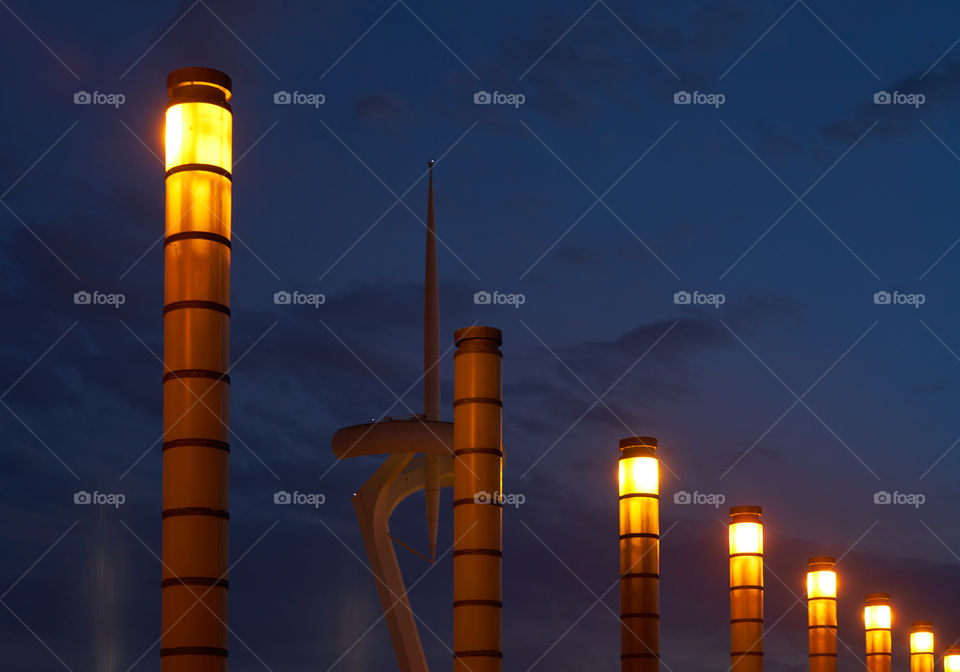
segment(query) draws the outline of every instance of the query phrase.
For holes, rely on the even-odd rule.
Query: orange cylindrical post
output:
[[[866,664],[868,672],[890,672],[892,661],[892,613],[889,593],[871,593],[866,596],[864,615],[866,642]]]
[[[657,439],[649,437],[631,437],[620,441],[619,473],[621,668],[621,672],[657,672],[659,668],[659,465],[657,454]]]
[[[809,672],[837,672],[837,575],[835,569],[835,557],[819,556],[808,559],[807,586],[809,642]]]
[[[911,624],[909,644],[910,644],[910,672],[934,672],[935,664],[933,623],[929,621],[918,621]]]
[[[730,509],[729,539],[730,551],[731,648],[731,672],[762,672],[763,664],[762,636],[763,632],[763,532],[761,518],[761,508],[756,506],[738,506]]]
[[[231,80],[225,73],[205,68],[183,68],[169,74],[165,133],[166,182],[164,349],[163,399],[164,403],[162,542],[161,672],[225,672],[227,668],[228,390],[228,363],[232,141]]]
[[[945,651],[943,661],[944,659],[944,672],[960,672],[960,647],[950,647]]]
[[[502,672],[502,604],[501,581],[502,468],[503,458],[501,424],[502,408],[501,387],[502,354],[499,349],[503,339],[500,330],[490,327],[476,326],[458,330],[455,335],[456,345],[454,387],[454,539],[453,562],[454,584],[454,672]]]

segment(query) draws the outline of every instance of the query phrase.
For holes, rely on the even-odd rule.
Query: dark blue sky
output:
[[[620,437],[659,436],[663,461],[662,650],[665,671],[685,672],[728,665],[726,507],[763,505],[767,540],[767,669],[806,670],[805,566],[808,555],[840,555],[840,669],[860,669],[863,594],[886,590],[894,597],[895,665],[904,666],[909,622],[932,619],[943,646],[960,638],[955,602],[960,574],[958,507],[960,323],[955,310],[960,261],[957,191],[960,153],[960,10],[946,3],[846,2],[499,2],[254,2],[40,3],[7,0],[0,9],[4,96],[0,100],[0,234],[2,505],[0,645],[12,669],[147,670],[158,668],[159,600],[163,169],[160,161],[166,73],[189,64],[220,68],[234,78],[234,202],[232,378],[230,665],[236,672],[392,669],[392,652],[369,574],[349,498],[376,466],[365,458],[336,465],[328,444],[337,427],[421,409],[420,362],[426,159],[434,158],[440,253],[442,347],[452,346],[453,330],[478,321],[504,330],[505,491],[526,495],[523,507],[504,510],[505,670],[618,670],[616,456]],[[411,592],[433,668],[449,666],[451,570],[447,556]],[[412,498],[394,516],[395,535],[421,549],[427,546],[421,499]],[[279,489],[324,493],[320,510],[274,506],[272,493]],[[73,504],[78,489],[126,495],[120,509]],[[321,308],[274,305],[279,290],[325,294]],[[80,290],[124,294],[120,308],[73,304]],[[322,107],[273,104],[277,91],[324,94]],[[477,91],[524,94],[521,107],[473,104]],[[474,304],[478,290],[525,296],[519,308]],[[673,503],[680,491],[723,494],[722,508]],[[673,104],[678,91],[724,94],[722,106]],[[874,504],[879,491],[924,495],[921,507]],[[873,104],[879,91],[925,95],[922,106]],[[77,91],[124,95],[121,106],[73,104]],[[680,291],[724,295],[719,307],[675,304]],[[923,295],[922,306],[876,304],[874,294]],[[422,560],[400,551],[410,584],[428,569]],[[451,420],[452,356],[443,365],[445,416]],[[452,544],[446,492],[440,550]]]

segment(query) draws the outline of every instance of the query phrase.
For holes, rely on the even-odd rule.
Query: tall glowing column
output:
[[[960,647],[949,647],[944,655],[944,672],[960,672]]]
[[[729,541],[730,549],[731,648],[731,672],[761,672],[763,667],[762,635],[763,631],[763,533],[760,506],[739,506],[730,509]]]
[[[164,409],[162,547],[161,668],[162,672],[223,672],[227,669],[228,465],[228,361],[232,140],[231,79],[222,72],[205,68],[186,68],[173,71],[168,78],[169,105],[166,112],[166,199],[163,405]]]
[[[873,593],[867,595],[865,605],[866,663],[868,672],[890,672],[892,660],[892,638],[891,634],[892,620],[892,614],[889,593]]]
[[[633,437],[620,440],[619,475],[621,650],[621,672],[656,672],[659,668],[659,464],[656,453],[657,439],[649,437]]]
[[[934,672],[935,668],[933,623],[928,621],[920,621],[912,623],[910,634],[910,672]]]
[[[501,425],[502,405],[501,397],[502,337],[500,330],[491,327],[477,326],[458,330],[455,335],[456,344],[454,390],[454,539],[453,562],[454,584],[454,672],[502,672],[501,517],[502,468],[503,460]]]
[[[808,562],[807,585],[809,640],[809,672],[836,672],[837,666],[837,577],[835,569],[835,558],[824,556],[810,558]]]

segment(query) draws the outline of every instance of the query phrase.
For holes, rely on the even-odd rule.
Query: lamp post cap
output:
[[[931,631],[933,627],[933,621],[916,621],[911,624],[911,632],[922,632]]]
[[[754,514],[758,515],[758,516],[762,514],[762,507],[756,506],[736,506],[730,508],[730,514],[731,516],[747,514]]]
[[[640,447],[651,448],[655,450],[658,446],[658,440],[653,437],[641,436],[639,437],[629,437],[620,440],[619,445],[620,449],[623,450],[629,448]]]
[[[168,95],[173,96],[173,92],[180,87],[193,84],[202,85],[208,85],[223,90],[228,100],[232,91],[232,81],[230,77],[220,70],[204,67],[183,67],[169,73],[167,79]]]
[[[502,344],[502,334],[501,330],[493,327],[485,326],[473,326],[457,329],[454,336],[455,341],[458,345],[463,341],[471,339],[483,339],[495,341],[498,346]]]
[[[808,559],[808,564],[836,564],[836,558],[832,556],[814,556],[809,558]]]
[[[960,655],[960,647],[956,646],[952,646],[954,647],[950,647],[945,651],[944,655],[946,656],[951,655]]]
[[[435,162],[433,159],[429,159],[431,160],[428,160],[428,168],[432,168],[434,166]]]
[[[867,594],[865,599],[868,605],[875,604],[886,604],[890,602],[890,593],[879,593],[873,593]]]

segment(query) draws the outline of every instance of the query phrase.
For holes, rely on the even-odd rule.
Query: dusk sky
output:
[[[503,330],[504,493],[524,496],[503,511],[504,669],[517,672],[619,671],[617,456],[621,437],[657,436],[661,458],[661,653],[664,672],[725,671],[729,664],[728,507],[762,505],[766,539],[765,666],[771,672],[807,670],[806,566],[810,555],[839,557],[839,670],[862,670],[864,595],[889,591],[894,613],[894,669],[906,669],[910,622],[934,621],[939,651],[960,641],[960,419],[960,223],[960,9],[951,3],[848,0],[657,2],[542,0],[469,4],[404,0],[259,3],[240,1],[53,3],[2,0],[0,12],[3,94],[0,104],[0,349],[0,507],[0,647],[8,670],[127,672],[159,669],[164,195],[163,130],[167,73],[183,66],[214,67],[232,76],[234,127],[230,460],[230,667],[233,672],[356,671],[397,669],[350,499],[383,458],[334,459],[329,441],[339,427],[422,412],[423,281],[428,159],[433,159],[441,293],[440,310],[444,420],[452,420],[453,332],[476,322]],[[443,491],[437,565],[398,548],[428,660],[435,671],[452,665],[451,493]],[[423,553],[428,541],[421,493],[392,516],[393,535]],[[273,504],[279,490],[325,495],[319,507]],[[121,506],[74,504],[78,491],[123,495]],[[279,291],[324,296],[320,306],[275,304]],[[120,305],[74,303],[82,291],[122,297]],[[475,302],[477,292],[497,293],[500,305]]]

